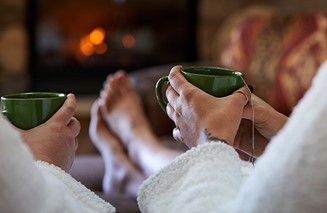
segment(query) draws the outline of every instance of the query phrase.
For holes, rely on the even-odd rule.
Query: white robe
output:
[[[272,139],[265,152],[257,161],[251,173],[251,164],[242,162],[232,147],[221,143],[214,143],[202,145],[188,151],[177,158],[170,164],[144,182],[138,193],[138,200],[141,211],[145,213],[149,212],[153,213],[160,212],[170,213],[215,212],[246,212],[250,213],[289,212],[299,213],[318,212],[327,212],[327,61],[320,68],[310,89],[294,110],[289,121],[276,137]]]
[[[22,143],[20,136],[0,114],[0,206],[0,212],[7,213],[64,213],[83,213],[104,212],[108,213],[115,212],[115,208],[92,192],[61,169],[53,165],[41,161],[35,162],[31,154],[26,145]]]

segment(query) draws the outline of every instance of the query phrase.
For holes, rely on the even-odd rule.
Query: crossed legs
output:
[[[93,142],[100,152],[105,164],[105,173],[103,181],[103,187],[105,192],[114,192],[127,193],[131,195],[136,195],[139,186],[144,180],[174,159],[180,152],[167,148],[160,142],[158,138],[153,132],[143,110],[140,98],[134,89],[126,74],[126,73],[120,71],[108,77],[104,83],[103,88],[98,99],[93,105],[91,113],[90,136]]]

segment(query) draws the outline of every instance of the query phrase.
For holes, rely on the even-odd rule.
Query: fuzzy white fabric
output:
[[[206,144],[190,150],[177,158],[170,164],[144,182],[139,191],[138,200],[141,211],[145,213],[149,212],[153,213],[160,212],[170,213],[215,212],[247,212],[251,213],[284,212],[304,213],[311,212],[326,212],[327,208],[327,100],[327,86],[326,82],[327,76],[327,61],[320,68],[310,88],[305,96],[294,110],[289,121],[276,137],[272,139],[264,154],[258,160],[252,172],[248,169],[252,166],[247,163],[242,163],[233,149],[225,144],[217,143]]]
[[[22,143],[20,136],[4,118],[0,114],[0,184],[1,188],[0,193],[0,212],[12,213],[17,213],[21,212],[28,213],[57,213],[61,212],[70,213],[84,213],[103,212],[110,213],[115,212],[115,208],[103,200],[69,175],[59,168],[53,165],[40,161],[36,163],[26,145]]]
[[[205,144],[190,150],[175,159],[171,164],[164,168],[156,174],[145,181],[138,194],[138,200],[139,206],[142,212],[149,212],[153,213],[158,212],[186,212],[190,213],[195,212],[215,212],[230,205],[234,205],[230,201],[234,200],[243,182],[247,175],[242,169],[245,164],[247,168],[251,168],[252,164],[242,162],[232,147],[222,143],[212,143],[210,144]]]

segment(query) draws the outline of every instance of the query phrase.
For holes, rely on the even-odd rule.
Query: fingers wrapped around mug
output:
[[[170,86],[169,85],[166,91],[166,95],[168,102],[166,108],[167,115],[175,122],[176,125],[176,109],[178,106],[178,100],[179,96],[177,92]]]
[[[240,88],[234,92],[233,91],[233,95],[239,95],[244,97],[243,101],[242,99],[238,99],[242,102],[239,104],[243,104],[244,107],[250,100],[251,98],[251,91],[247,85],[244,85],[244,86]]]
[[[75,143],[75,150],[77,150],[78,146],[78,141],[77,136],[78,136],[80,132],[81,126],[80,122],[74,117],[72,117],[72,118],[68,125],[67,126],[70,130],[73,137],[74,135],[75,141],[74,139]]]
[[[231,144],[232,144],[242,118],[243,108],[249,101],[251,97],[251,91],[246,85],[238,89],[232,94],[221,97],[216,97],[210,94],[190,83],[181,73],[182,67],[176,66],[171,71],[169,75],[169,85],[166,91],[166,96],[168,103],[166,107],[167,114],[175,123],[176,127],[173,133],[174,138],[179,141],[182,141],[190,148],[206,142],[209,136],[223,139]]]
[[[176,141],[180,141],[178,142],[184,143],[184,140],[181,133],[179,128],[177,127],[173,129],[173,137]]]
[[[62,122],[66,124],[64,125],[68,125],[71,121],[71,119],[74,115],[76,110],[77,104],[75,95],[70,93],[70,94],[67,95],[67,98],[64,103],[62,107],[50,118],[48,122],[53,122],[51,121],[58,122]]]

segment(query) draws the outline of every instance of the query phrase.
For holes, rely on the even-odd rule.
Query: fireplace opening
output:
[[[191,62],[195,61],[197,57],[196,44],[196,0],[140,0],[134,1],[122,0],[29,0],[27,8],[30,58],[29,70],[31,77],[31,91],[50,91],[73,92],[77,94],[91,94],[98,93],[106,76],[120,69],[124,69],[128,72],[148,67],[170,63]]]

